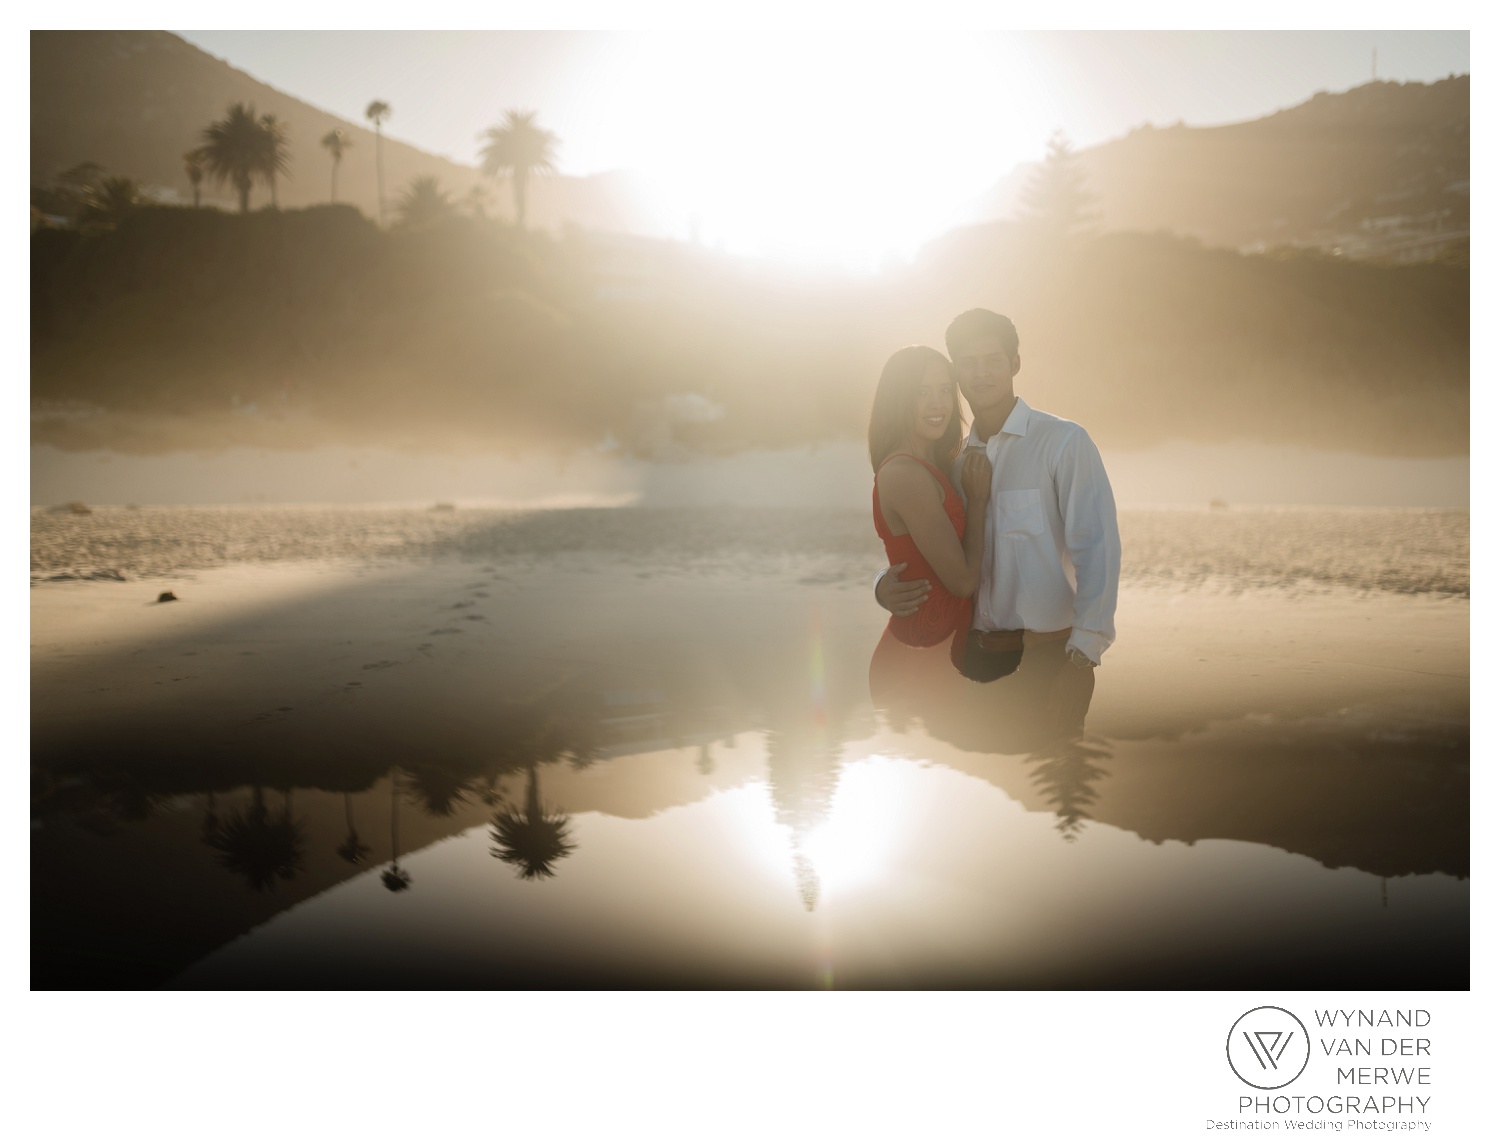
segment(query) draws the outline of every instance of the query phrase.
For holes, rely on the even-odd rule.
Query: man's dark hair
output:
[[[950,359],[956,359],[958,348],[976,338],[986,336],[997,336],[1006,347],[1007,353],[1013,360],[1018,353],[1019,345],[1018,333],[1012,321],[1007,317],[982,308],[973,308],[959,315],[949,325],[945,334],[945,343]]]

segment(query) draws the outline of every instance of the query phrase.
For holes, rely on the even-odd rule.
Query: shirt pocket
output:
[[[1043,535],[1047,532],[1040,489],[1019,489],[999,492],[994,495],[992,515],[997,535],[1017,539]]]

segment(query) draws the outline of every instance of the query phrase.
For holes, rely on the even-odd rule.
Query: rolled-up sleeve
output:
[[[1055,477],[1059,511],[1064,522],[1064,541],[1076,574],[1076,593],[1069,649],[1076,649],[1097,663],[1115,639],[1115,617],[1121,561],[1121,549],[1115,501],[1098,448],[1082,429],[1070,434],[1058,458]]]

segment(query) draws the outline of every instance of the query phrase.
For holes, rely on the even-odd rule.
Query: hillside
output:
[[[279,185],[278,200],[283,207],[303,207],[330,201],[332,163],[318,140],[338,126],[355,140],[339,171],[339,198],[373,217],[376,213],[375,135],[367,123],[350,123],[266,85],[171,34],[158,31],[32,31],[31,36],[31,180],[37,185],[86,160],[103,164],[108,174],[125,176],[191,203],[192,193],[181,156],[199,141],[200,131],[235,102],[252,103],[258,113],[273,113],[287,124],[292,167],[290,177]],[[628,179],[616,174],[581,179],[553,175],[536,178],[530,209],[533,224],[554,228],[568,219],[585,228],[632,230],[644,226]],[[427,153],[387,136],[382,142],[388,206],[414,176],[434,176],[457,198],[480,180],[476,169]],[[232,189],[204,184],[205,200],[231,210],[235,206]],[[489,209],[506,218],[512,209],[508,187],[498,186]],[[267,191],[257,186],[251,207],[267,204]]]
[[[1426,257],[1454,238],[1466,237],[1469,223],[1470,77],[1460,75],[1430,84],[1375,82],[1338,94],[1321,92],[1302,104],[1253,121],[1217,127],[1142,127],[1117,140],[1077,152],[1105,231],[1169,231],[1228,248],[1310,245],[1354,256]],[[979,207],[982,217],[1009,217],[1025,176],[1015,171],[993,189]]]
[[[862,437],[876,376],[889,353],[904,343],[939,344],[949,318],[976,303],[1012,314],[1022,332],[1021,392],[1041,408],[1087,423],[1102,445],[1138,448],[1173,439],[1301,444],[1378,454],[1461,455],[1468,451],[1469,273],[1466,261],[1394,265],[1318,255],[1247,256],[1162,235],[1110,235],[1067,247],[1042,246],[1016,226],[994,225],[948,235],[916,264],[868,281],[782,277],[678,244],[573,236],[561,241],[459,216],[424,230],[380,230],[349,206],[243,215],[160,208],[136,212],[112,232],[38,231],[32,238],[32,399],[67,415],[33,418],[33,437],[66,446],[157,450],[253,441],[297,445],[330,438],[512,446],[549,440],[575,447],[612,438],[643,456],[777,446]]]

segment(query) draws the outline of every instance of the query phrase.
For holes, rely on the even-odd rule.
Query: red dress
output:
[[[890,618],[870,664],[870,687],[873,703],[899,724],[912,714],[925,720],[936,715],[952,701],[963,684],[958,668],[971,622],[972,600],[955,597],[944,587],[910,535],[893,535],[881,514],[878,484],[873,496],[875,530],[884,543],[889,563],[907,563],[901,575],[903,581],[926,578],[933,589],[915,615]],[[945,474],[932,465],[913,456],[933,473],[943,490],[945,511],[961,541],[966,529],[966,516],[962,501]]]
[[[972,618],[972,599],[955,597],[945,588],[910,534],[894,535],[886,524],[881,507],[877,480],[873,493],[874,528],[884,544],[889,564],[906,563],[907,567],[901,574],[902,582],[926,578],[931,584],[931,592],[915,614],[905,617],[891,617],[888,628],[894,637],[907,645],[925,647],[949,641],[956,632],[967,634]],[[961,543],[966,529],[966,516],[963,502],[945,474],[933,465],[915,456],[897,453],[923,464],[937,479],[943,491],[943,507]]]

